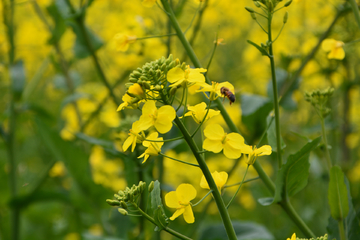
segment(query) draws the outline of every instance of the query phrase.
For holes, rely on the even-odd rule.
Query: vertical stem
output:
[[[272,14],[269,10],[268,17],[268,32],[269,52],[269,57],[270,61],[272,78],[274,105],[275,118],[276,132],[277,153],[278,162],[278,166],[280,169],[282,165],[281,144],[281,139],[279,111],[279,103],[278,98],[277,85],[275,67],[275,63],[273,54],[272,39],[271,25],[272,19]]]
[[[324,119],[320,114],[321,125],[322,131],[323,140],[324,138],[325,150],[326,161],[327,163],[329,173],[332,166],[332,164],[330,154],[328,147],[328,143],[326,133]]]
[[[349,2],[353,11],[355,19],[360,29],[360,15],[359,11],[358,6],[355,0],[349,0]]]
[[[338,225],[340,238],[342,240],[347,240],[347,237],[345,233],[344,227],[343,220],[339,220],[341,221],[338,221]]]

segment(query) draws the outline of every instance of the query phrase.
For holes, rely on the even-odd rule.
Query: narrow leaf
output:
[[[333,166],[330,171],[330,180],[328,192],[328,197],[331,213],[331,214],[334,219],[339,221],[344,219],[348,214],[349,210],[348,202],[348,198],[346,186],[344,180],[344,175],[340,167],[336,166]]]
[[[262,55],[269,56],[268,52],[263,48],[255,43],[249,40],[247,40],[247,42],[255,47],[259,50]]]

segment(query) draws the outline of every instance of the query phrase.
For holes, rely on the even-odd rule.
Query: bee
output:
[[[230,88],[223,87],[221,87],[220,91],[223,96],[224,96],[224,100],[226,96],[229,99],[230,103],[230,105],[235,102],[235,95],[228,89]]]

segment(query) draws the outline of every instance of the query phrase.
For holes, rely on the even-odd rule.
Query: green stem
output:
[[[192,163],[190,163],[186,162],[175,158],[173,158],[164,154],[160,153],[158,154],[164,157],[168,158],[181,163],[196,167],[198,167],[200,166]]]
[[[329,150],[328,145],[327,137],[326,134],[324,118],[321,115],[320,117],[322,132],[322,134],[325,146],[325,151],[326,161],[328,169],[329,173],[332,166],[332,164]]]
[[[244,180],[244,181],[233,184],[223,186],[223,188],[227,188],[239,185],[240,184],[241,184],[253,181],[260,179],[260,177],[254,177],[256,178],[247,179],[249,180]]]
[[[250,165],[248,165],[244,174],[244,176],[241,183],[240,184],[237,190],[231,199],[226,207],[228,209],[232,202],[235,198],[241,187],[244,182],[246,175],[248,171]]]
[[[203,198],[196,203],[191,205],[193,206],[191,207],[194,207],[201,203],[208,195],[212,193],[212,190],[210,190]]]
[[[349,2],[353,11],[355,19],[360,29],[360,15],[359,11],[358,6],[355,0],[349,0]]]
[[[154,225],[159,227],[163,229],[163,230],[180,239],[189,240],[191,240],[192,239],[188,237],[183,235],[168,227],[164,226],[158,226],[158,225],[154,219],[143,211],[136,205],[135,206],[137,209],[141,214],[144,217],[149,221],[154,224]]]
[[[278,167],[281,168],[282,164],[281,145],[280,119],[279,116],[280,116],[279,109],[279,103],[278,98],[277,85],[275,67],[275,62],[273,54],[272,39],[271,23],[272,21],[272,13],[268,12],[268,32],[269,52],[269,57],[270,61],[272,78],[273,92],[273,96],[274,100],[273,100],[275,116],[276,134],[276,138],[277,148],[276,152],[277,152],[278,163]]]
[[[306,236],[308,238],[316,238],[315,234],[314,234],[301,218],[297,213],[291,204],[288,198],[282,202],[279,203],[292,220],[298,227]]]
[[[343,220],[339,220],[341,221],[338,221],[338,225],[340,238],[342,240],[347,240],[347,236],[346,236],[344,227]]]

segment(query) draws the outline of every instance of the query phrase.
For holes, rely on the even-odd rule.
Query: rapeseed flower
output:
[[[155,101],[147,101],[144,105],[142,109],[142,115],[141,115],[139,120],[140,124],[140,128],[146,130],[152,126],[154,126],[158,132],[163,134],[169,132],[172,127],[172,122],[175,118],[176,117],[176,113],[173,107],[169,105],[167,105],[163,106],[158,109],[156,108]]]
[[[184,72],[183,68],[178,67],[172,68],[167,74],[167,78],[168,82],[173,83],[168,87],[174,87],[178,86],[187,87],[192,85],[197,84],[205,83],[205,78],[203,74],[201,74],[205,72],[208,70],[201,68],[191,69],[188,65]]]
[[[224,154],[227,158],[233,159],[238,159],[241,155],[242,149],[244,145],[244,138],[240,134],[236,133],[228,133],[230,134],[225,133],[222,127],[218,124],[210,124],[204,129],[204,134],[206,138],[203,143],[203,149],[214,152],[215,153],[219,153],[222,149]]]
[[[163,146],[164,142],[158,142],[146,141],[149,140],[159,141],[163,141],[163,137],[158,138],[158,133],[156,132],[152,132],[146,139],[148,140],[145,140],[142,143],[144,147],[148,147],[147,148],[144,153],[139,156],[138,158],[140,158],[144,157],[144,159],[142,163],[145,163],[149,156],[158,156],[161,151],[161,147]]]
[[[201,87],[203,87],[195,92],[203,92],[206,97],[210,100],[212,101],[217,99],[217,98],[222,96],[220,89],[223,87],[224,87],[228,88],[234,95],[234,86],[230,83],[226,81],[226,82],[219,83],[215,82],[212,82],[212,85],[210,85],[206,83],[200,84]],[[209,96],[205,94],[205,92],[209,92]]]
[[[247,157],[246,163],[250,165],[254,164],[258,156],[271,155],[272,151],[272,150],[271,146],[267,145],[265,145],[259,148],[255,148],[257,147],[255,146],[244,145],[242,148],[242,153],[247,154],[248,154],[248,159]]]
[[[140,133],[141,131],[146,130],[141,128],[141,125],[139,121],[137,121],[132,124],[132,129],[130,129],[128,135],[130,136],[124,141],[123,145],[123,149],[124,153],[130,146],[132,146],[131,151],[133,152],[135,148],[136,144],[137,143],[142,141],[143,137]]]
[[[287,238],[287,240],[296,240],[296,234],[294,233],[291,238]]]
[[[345,52],[343,48],[344,44],[342,41],[338,41],[334,39],[325,39],[322,43],[322,49],[325,51],[330,53],[326,56],[330,59],[336,59],[340,60],[344,59],[345,55]]]
[[[170,192],[165,195],[165,201],[166,205],[170,208],[175,208],[176,212],[170,217],[170,220],[173,220],[182,214],[183,214],[184,218],[184,220],[188,223],[194,223],[195,220],[190,201],[194,199],[196,197],[197,193],[196,189],[190,184],[180,184],[175,191]]]
[[[115,35],[114,38],[116,46],[116,50],[119,51],[124,52],[128,50],[130,44],[135,42],[137,38],[135,37],[137,36],[130,36],[126,34],[120,33],[119,33]]]
[[[188,106],[188,110],[190,110],[183,116],[192,116],[195,122],[199,124],[204,121],[208,120],[210,118],[219,114],[220,112],[220,111],[209,109],[209,111],[207,115],[206,114],[207,113],[207,106],[205,102],[203,102],[194,106]],[[206,118],[207,119],[204,119],[205,115],[206,115]]]
[[[219,173],[219,172],[216,171],[212,173],[211,174],[216,184],[216,185],[220,192],[222,188],[226,183],[228,178],[228,174],[227,173],[223,171]],[[206,180],[204,175],[203,175],[200,182],[200,187],[206,189],[210,189],[210,188]]]

